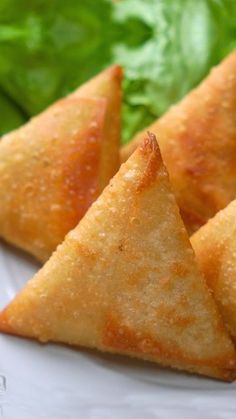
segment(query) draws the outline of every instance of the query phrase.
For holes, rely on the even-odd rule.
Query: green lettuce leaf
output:
[[[0,135],[2,135],[15,128],[16,128],[22,124],[26,119],[25,115],[23,114],[21,109],[9,99],[7,97],[4,93],[0,91]]]
[[[115,13],[116,19],[123,23],[124,31],[124,38],[113,47],[114,61],[120,62],[126,69],[124,118],[124,142],[128,141],[135,132],[145,127],[149,123],[165,112],[170,106],[178,101],[204,78],[211,67],[221,61],[223,57],[236,47],[236,1],[226,0],[148,0],[142,1],[128,0],[117,3]],[[143,42],[129,42],[133,37],[135,41],[135,33],[140,34]]]
[[[124,122],[123,141],[128,141],[134,133],[152,122],[202,80],[212,66],[219,62],[227,53],[236,47],[236,0],[123,0],[116,2],[109,0],[49,0],[0,0],[0,90],[4,93],[0,102],[0,134],[14,128],[28,118],[42,110],[56,99],[65,95],[110,64],[116,62],[124,66],[125,72],[123,118]]]
[[[105,42],[104,21],[108,20],[111,13],[111,2],[104,0],[99,0],[100,6],[94,8],[94,0],[87,0],[80,2],[73,0],[30,0],[1,0],[0,5],[0,83],[8,94],[25,112],[29,116],[39,112],[56,99],[66,94],[102,69],[110,59],[110,44]]]

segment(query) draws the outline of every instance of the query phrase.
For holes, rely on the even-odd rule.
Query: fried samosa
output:
[[[214,218],[209,220],[207,224],[199,229],[191,238],[191,242],[196,254],[198,264],[206,280],[209,287],[213,292],[214,297],[220,309],[224,322],[236,344],[236,199],[223,210],[216,214]]]
[[[194,90],[187,95],[180,103],[173,107],[163,116],[148,128],[157,135],[164,161],[167,167],[184,222],[190,234],[194,232],[210,218],[236,198],[236,50],[224,60],[221,64],[211,71],[210,75]],[[139,133],[128,145],[123,147],[121,153],[122,162],[126,160],[143,138],[143,133]]]
[[[143,143],[119,171],[76,228],[67,235],[64,241],[37,275],[33,278],[0,315],[0,331],[38,339],[43,342],[52,341],[93,348],[114,353],[125,354],[143,359],[157,362],[163,365],[220,378],[224,380],[232,380],[235,376],[235,354],[234,347],[225,329],[214,301],[205,283],[198,272],[193,253],[176,204],[155,138],[151,135]]]
[[[29,252],[41,261],[45,261],[63,240],[68,231],[75,227],[87,210],[103,189],[118,168],[120,125],[119,116],[113,117],[114,113],[120,115],[121,85],[121,71],[119,67],[115,66],[87,84],[90,89],[91,97],[77,93],[55,104],[18,130],[4,136],[0,143],[0,237],[13,244]],[[107,123],[110,117],[115,125],[112,135],[109,135]],[[99,82],[103,90],[99,91]],[[94,97],[92,97],[93,89],[94,85]]]
[[[71,96],[79,97],[99,97],[106,98],[107,102],[108,110],[105,114],[105,118],[103,132],[104,137],[108,139],[104,145],[106,149],[102,156],[101,172],[101,176],[104,176],[104,182],[107,183],[107,179],[109,180],[115,173],[118,169],[120,161],[119,158],[119,154],[116,150],[120,147],[121,129],[121,107],[122,93],[121,84],[123,72],[121,67],[117,65],[114,65],[109,68],[98,75],[75,91]]]

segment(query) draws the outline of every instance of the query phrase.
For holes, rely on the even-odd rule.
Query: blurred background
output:
[[[172,104],[176,102],[203,79],[210,69],[236,47],[236,0],[123,0],[117,1],[103,0],[0,0],[0,135],[19,126],[31,116],[39,112],[55,100],[67,94],[95,74],[112,63],[119,63],[125,68],[123,119],[123,142],[127,142],[136,131],[146,126],[163,113]]]

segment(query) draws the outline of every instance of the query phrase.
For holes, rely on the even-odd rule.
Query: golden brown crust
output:
[[[154,138],[149,138],[120,169],[103,193],[88,211],[77,227],[69,233],[64,241],[46,264],[16,297],[0,315],[0,330],[45,341],[53,341],[95,348],[109,352],[126,354],[176,368],[229,380],[235,378],[235,349],[225,329],[213,299],[203,279],[198,272],[191,247],[170,188],[169,180]],[[152,159],[151,182],[146,180]],[[143,185],[141,189],[137,192],[138,185]]]
[[[227,362],[224,356],[223,359],[213,356],[209,359],[203,360],[189,357],[173,345],[168,346],[166,343],[159,342],[150,335],[145,333],[141,335],[126,326],[122,324],[118,320],[111,317],[107,321],[106,327],[103,333],[103,342],[104,348],[112,348],[120,353],[137,354],[135,353],[142,354],[144,358],[149,357],[150,360],[155,358],[164,359],[164,365],[175,365],[177,369],[179,364],[185,364],[192,365],[192,371],[199,368],[199,371],[204,371],[204,369],[211,368],[215,371],[214,376],[222,378],[226,381],[233,381],[236,377],[236,360],[229,358]],[[188,318],[186,322],[179,324],[180,328],[183,326],[191,326],[191,322]]]
[[[148,132],[148,135],[138,149],[140,153],[142,153],[143,157],[147,159],[147,164],[145,170],[143,174],[142,180],[137,187],[137,192],[141,192],[150,186],[155,182],[159,169],[162,165],[162,161],[160,151],[154,134]]]
[[[223,208],[236,197],[236,117],[236,52],[232,52],[219,66],[212,70],[208,77],[203,81],[201,85],[187,95],[180,103],[173,107],[157,121],[152,124],[149,129],[157,135],[163,158],[168,170],[174,190],[186,227],[190,233],[195,231],[218,211]],[[142,140],[144,132],[136,135],[132,141],[121,149],[121,160],[124,162]]]
[[[101,189],[99,183],[99,169],[102,138],[102,128],[106,103],[103,99],[85,99],[80,98],[62,100],[22,128],[4,137],[0,145],[0,156],[1,160],[0,169],[0,199],[1,203],[0,216],[0,234],[2,238],[28,251],[41,260],[46,260],[57,246],[63,239],[68,231],[75,226],[98,195]],[[83,119],[83,122],[78,122],[78,112]],[[90,124],[95,121],[96,126]]]
[[[0,236],[9,242],[31,253],[39,260],[45,261],[62,241],[69,230],[75,227],[78,222],[117,170],[120,132],[121,69],[116,66],[107,70],[65,99],[59,101],[44,112],[19,129],[5,136],[0,143]],[[110,136],[108,134],[110,119],[113,124],[113,130]]]
[[[11,327],[9,323],[8,318],[7,310],[3,310],[0,314],[1,331],[5,333],[11,334],[15,334],[14,328]]]
[[[120,147],[121,131],[121,113],[122,91],[121,84],[122,86],[123,70],[119,65],[113,65],[76,90],[72,95],[78,97],[102,97],[107,99],[107,105],[108,109],[105,116],[103,131],[103,136],[105,140],[103,144],[104,150],[102,154],[101,171],[100,177],[103,184],[107,184],[110,179],[118,170],[120,163],[119,154],[116,150]]]
[[[222,314],[224,322],[236,343],[236,238],[236,201],[233,201],[223,210],[216,214],[214,218],[212,219],[192,236],[191,241],[194,248],[199,266],[206,280],[209,287],[213,292],[214,297]]]

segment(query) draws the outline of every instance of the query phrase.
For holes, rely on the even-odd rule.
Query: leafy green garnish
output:
[[[121,21],[126,29],[124,39],[118,44],[113,47],[114,59],[123,64],[126,69],[125,100],[124,115],[124,141],[129,140],[136,131],[144,127],[163,113],[174,103],[178,101],[204,78],[211,67],[217,63],[230,51],[236,47],[236,1],[226,0],[147,0],[143,1],[129,0],[123,0],[116,7],[116,18]],[[142,36],[143,42],[135,45],[128,42],[132,32],[134,19],[136,19],[136,31],[143,34],[145,28],[146,36]]]
[[[7,98],[5,94],[0,91],[0,110],[1,114],[0,123],[0,128],[3,134],[13,129],[18,127],[20,125],[25,121],[25,115],[23,114],[21,109],[16,105],[14,105],[13,101]]]
[[[14,128],[32,115],[36,114],[56,99],[66,94],[113,62],[119,63],[125,67],[124,98],[124,119],[123,142],[127,141],[138,130],[149,124],[170,106],[182,97],[206,75],[212,65],[216,64],[230,51],[236,47],[236,0],[123,0],[116,2],[109,0],[49,0],[0,0],[0,89],[3,93],[0,97],[0,134]]]

